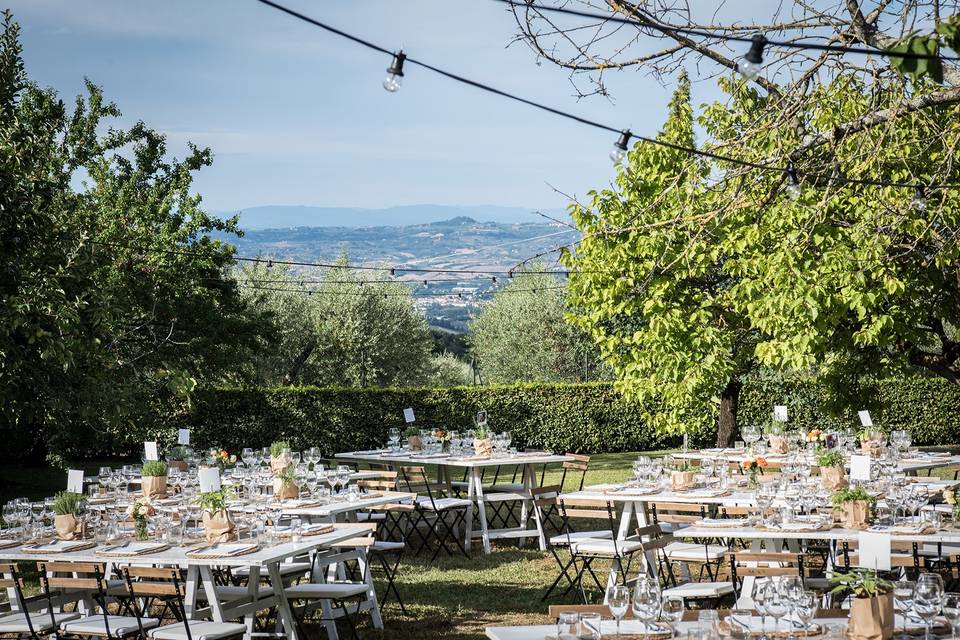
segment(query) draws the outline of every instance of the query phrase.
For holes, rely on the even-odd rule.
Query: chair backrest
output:
[[[616,512],[616,505],[613,501],[595,500],[580,498],[566,498],[558,497],[557,501],[562,521],[561,534],[568,535],[568,543],[573,542],[569,535],[574,532],[569,519],[606,520],[608,530],[612,533],[615,549],[617,544],[616,535],[617,531],[615,518]]]
[[[919,551],[919,543],[912,542],[894,541],[891,545],[890,568],[902,568],[913,569],[919,572],[922,566],[922,561]],[[848,570],[852,566],[859,566],[859,557],[856,551],[859,545],[858,541],[843,541],[840,546],[840,554],[844,570]]]
[[[385,491],[392,491],[396,489],[398,473],[395,471],[379,471],[379,476],[376,478],[363,479],[356,482],[357,485],[368,490]]]
[[[406,466],[401,468],[400,476],[408,492],[417,494],[421,496],[426,496],[433,504],[436,498],[442,497],[443,492],[447,490],[446,485],[431,482],[424,466]]]
[[[757,577],[797,576],[805,579],[808,575],[804,563],[804,555],[786,552],[728,552],[731,581],[735,589],[739,592],[743,578],[748,576]]]
[[[53,589],[80,590],[91,592],[91,596],[100,607],[104,620],[104,627],[107,637],[111,637],[106,598],[107,583],[104,573],[105,569],[103,563],[57,562],[39,561],[37,565],[42,590],[47,599],[48,610],[53,628],[57,629],[59,625],[54,614],[57,609],[53,601]]]
[[[692,523],[706,518],[709,512],[708,505],[666,502],[654,502],[649,504],[651,514],[651,518],[654,523]]]
[[[147,637],[141,621],[145,612],[140,609],[139,598],[156,598],[162,600],[172,607],[175,617],[183,621],[185,629],[187,640],[193,640],[184,605],[185,585],[182,572],[179,568],[167,567],[144,567],[126,566],[122,570],[127,590],[131,598],[131,606],[136,617],[141,638]]]
[[[529,491],[534,503],[535,508],[543,508],[556,505],[562,489],[560,485],[538,486]]]
[[[566,456],[573,458],[571,461],[566,461],[562,463],[562,474],[560,484],[561,488],[565,486],[568,473],[575,479],[576,491],[582,490],[585,481],[585,477],[589,467],[590,456],[581,454],[566,453]]]

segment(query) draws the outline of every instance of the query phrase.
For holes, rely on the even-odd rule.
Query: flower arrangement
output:
[[[148,530],[147,525],[149,518],[157,513],[148,498],[140,497],[133,501],[128,507],[126,512],[128,517],[133,518],[135,525],[135,536],[137,540],[146,540],[148,537]]]
[[[827,440],[827,434],[822,429],[814,428],[806,433],[805,439],[809,443],[825,443]]]
[[[442,443],[449,443],[451,439],[449,431],[442,429],[437,429],[433,431],[433,435],[436,439]]]
[[[754,457],[746,459],[741,462],[741,468],[748,474],[750,486],[756,486],[758,481],[757,477],[763,470],[769,466],[768,460],[761,456],[754,456]]]
[[[237,456],[229,454],[225,449],[212,448],[209,453],[215,465],[220,468],[221,471],[235,467],[238,461]]]

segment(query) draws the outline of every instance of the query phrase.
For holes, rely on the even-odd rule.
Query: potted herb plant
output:
[[[844,527],[852,529],[866,529],[870,522],[872,509],[875,503],[875,498],[868,493],[862,486],[841,488],[832,495],[833,511],[840,514],[840,521]]]
[[[294,466],[292,462],[284,469],[274,474],[273,485],[273,494],[275,498],[279,500],[295,498],[299,497],[299,488],[295,481],[294,474]]]
[[[274,474],[280,473],[286,470],[292,462],[290,454],[290,446],[288,441],[282,440],[273,442],[270,447],[270,463],[271,469]]]
[[[956,485],[943,490],[942,495],[945,503],[952,507],[953,528],[960,528],[960,500],[958,500],[957,489]]]
[[[86,509],[86,502],[83,495],[77,493],[61,491],[54,498],[53,510],[55,515],[54,524],[58,539],[71,540],[83,538],[86,533],[85,524],[82,517]]]
[[[473,447],[476,455],[488,457],[492,455],[493,447],[491,438],[492,433],[486,423],[476,425],[474,429],[474,434]]]
[[[881,578],[876,571],[868,569],[854,569],[847,573],[836,573],[832,579],[834,586],[832,592],[850,592],[852,596],[851,601],[847,636],[853,640],[889,640],[893,637],[894,627],[893,584]]]
[[[167,464],[169,468],[176,468],[182,471],[188,471],[188,466],[187,460],[193,455],[193,451],[190,447],[183,445],[177,445],[170,448],[166,454]]]
[[[788,440],[785,431],[785,423],[779,421],[773,420],[767,428],[766,431],[770,453],[779,454],[783,454],[787,452],[788,448]]]
[[[144,497],[148,500],[155,498],[164,498],[167,494],[167,482],[168,466],[166,462],[155,460],[144,462],[141,471],[141,484]]]
[[[674,468],[671,472],[671,486],[672,490],[676,491],[689,489],[694,487],[695,483],[695,474],[692,470],[690,462],[685,459],[679,459],[675,458],[673,461]]]
[[[202,521],[207,541],[228,541],[232,536],[235,530],[235,523],[227,508],[227,494],[225,490],[221,490],[202,493],[198,495],[198,504],[202,510]]]
[[[418,451],[422,449],[422,441],[419,434],[420,433],[418,428],[410,426],[404,430],[403,435],[407,441],[407,448],[412,451]]]
[[[834,491],[841,489],[847,486],[847,478],[845,468],[845,460],[842,452],[835,449],[821,449],[816,455],[816,462],[818,466],[822,484],[827,490]]]

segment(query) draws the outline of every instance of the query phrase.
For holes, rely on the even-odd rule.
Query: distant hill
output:
[[[468,217],[480,222],[517,223],[535,223],[546,221],[527,208],[486,205],[468,206],[455,206],[424,204],[420,205],[399,206],[382,209],[273,205],[246,208],[238,212],[214,212],[224,218],[240,213],[240,227],[251,230],[266,229],[280,229],[302,227],[354,227],[403,226],[419,225],[450,220],[459,217]],[[558,209],[544,209],[543,212],[554,217],[566,217],[565,211]]]

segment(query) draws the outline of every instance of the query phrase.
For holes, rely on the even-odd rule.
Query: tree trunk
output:
[[[282,383],[283,386],[290,386],[296,381],[302,368],[313,352],[316,347],[316,343],[314,342],[302,350],[291,366],[287,373],[284,376]]]
[[[721,395],[720,410],[718,422],[718,431],[716,445],[718,447],[730,447],[732,439],[737,430],[737,416],[739,401],[739,396],[742,388],[742,384],[737,378],[733,378],[728,383]]]

